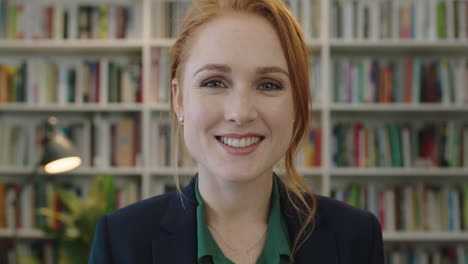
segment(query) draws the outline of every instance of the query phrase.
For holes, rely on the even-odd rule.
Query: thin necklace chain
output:
[[[226,247],[232,251],[236,257],[240,252],[240,250],[236,249],[235,249],[228,244],[224,239],[219,232],[210,225],[207,225],[209,229],[215,233],[221,240],[221,241]],[[257,241],[251,246],[246,249],[244,254],[248,256],[249,262],[249,263],[253,263],[252,257],[251,254],[248,253],[257,246],[263,239],[267,232],[267,228],[268,229],[267,227],[264,232],[258,241]]]

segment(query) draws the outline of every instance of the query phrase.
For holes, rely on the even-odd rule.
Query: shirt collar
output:
[[[278,180],[276,175],[274,174],[271,198],[271,207],[268,222],[267,236],[264,248],[258,260],[263,260],[262,263],[280,263],[279,258],[290,258],[291,252],[289,241],[289,236],[287,226],[284,217],[281,212],[280,201],[280,197],[278,187]],[[206,220],[204,214],[204,208],[203,201],[200,195],[198,185],[198,176],[195,180],[195,195],[198,203],[197,210],[197,222],[198,256],[198,263],[207,263],[203,260],[212,257],[218,264],[217,260],[226,259],[213,238],[206,224]]]

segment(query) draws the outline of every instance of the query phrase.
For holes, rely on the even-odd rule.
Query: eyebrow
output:
[[[195,72],[193,76],[194,76],[200,72],[206,70],[214,70],[219,71],[225,73],[230,73],[232,72],[231,68],[227,65],[223,64],[207,64],[202,67]],[[266,66],[262,67],[257,67],[256,72],[257,75],[269,73],[273,73],[277,72],[281,73],[285,75],[289,78],[290,76],[288,72],[280,67],[276,66]]]

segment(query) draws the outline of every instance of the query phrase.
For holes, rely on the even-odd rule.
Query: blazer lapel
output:
[[[177,193],[173,193],[165,215],[161,221],[160,233],[157,239],[153,240],[152,248],[153,260],[153,264],[168,263],[178,263],[185,264],[197,262],[196,207],[197,205],[194,193],[194,180],[192,180],[187,187],[182,190],[182,197]]]
[[[197,263],[196,205],[197,206],[194,190],[195,185],[194,178],[182,191],[182,199],[178,193],[173,194],[166,210],[166,214],[161,221],[160,233],[157,239],[153,240],[152,248],[153,260],[153,264],[168,263]],[[295,264],[323,263],[332,264],[338,264],[337,243],[333,233],[326,231],[321,224],[320,217],[320,211],[317,211],[315,219],[316,227],[310,234],[306,239],[295,255]],[[291,242],[295,240],[301,226],[301,218],[287,198],[284,184],[279,181],[280,187],[281,205],[285,217]]]
[[[302,235],[299,243],[303,242],[296,254],[294,259],[296,264],[324,263],[331,264],[338,264],[337,242],[333,233],[326,230],[325,229],[321,220],[320,210],[317,210],[315,217],[315,227],[312,232],[306,230],[303,234],[311,234],[307,237],[306,235]],[[279,179],[281,202],[282,200],[282,208],[288,228],[291,244],[295,241],[296,237],[299,232],[303,218],[296,211],[294,207],[287,198],[286,187]],[[294,193],[290,194],[294,197]]]

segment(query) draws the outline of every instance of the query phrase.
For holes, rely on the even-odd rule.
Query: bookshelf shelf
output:
[[[468,232],[384,232],[383,237],[385,242],[448,242],[452,243],[457,242],[468,242]]]
[[[323,168],[299,168],[298,170],[300,174],[304,175],[305,176],[314,176],[312,177],[318,176],[322,176],[324,171]]]
[[[162,38],[160,39],[152,39],[150,42],[150,46],[152,47],[169,48],[175,43],[175,39],[171,38]]]
[[[311,108],[313,113],[314,112],[320,112],[325,111],[324,106],[323,104],[319,103],[314,103],[313,101]]]
[[[309,47],[320,47],[324,45],[324,41],[320,39],[313,38],[311,39],[306,39],[306,45]]]
[[[33,111],[38,112],[57,112],[55,111],[64,112],[135,112],[143,110],[143,105],[135,104],[118,104],[114,103],[110,104],[96,104],[90,103],[62,105],[56,105],[50,104],[46,105],[36,104],[38,105],[33,105],[22,103],[10,103],[6,104],[0,104],[0,111],[5,112],[29,112]]]
[[[42,51],[59,52],[64,51],[69,52],[92,51],[121,51],[119,52],[128,51],[140,51],[143,45],[143,40],[114,39],[112,40],[0,40],[0,51]]]
[[[0,229],[0,238],[12,238],[16,237],[20,239],[31,239],[38,240],[36,239],[42,240],[46,240],[53,239],[53,237],[45,234],[43,231],[35,229],[18,229],[15,236],[15,230],[10,229],[6,229],[2,228],[4,229]]]
[[[151,104],[149,107],[150,110],[153,111],[161,111],[168,112],[170,109],[170,104],[168,103],[160,103],[156,104]]]
[[[377,104],[353,104],[337,103],[333,103],[330,107],[330,111],[335,112],[468,112],[468,105],[454,104],[445,104],[430,103],[410,104],[399,103]]]
[[[56,176],[59,177],[70,175],[85,176],[93,176],[97,174],[107,174],[119,176],[141,176],[143,173],[143,168],[118,168],[114,167],[106,168],[89,168],[81,167],[69,172],[58,175]],[[0,175],[14,175],[23,176],[31,174],[33,171],[33,167],[0,167]],[[44,171],[40,170],[40,173],[44,173]]]
[[[468,177],[468,168],[430,168],[426,169],[420,168],[332,168],[330,174],[333,176],[348,176],[352,177],[357,176],[384,177],[409,177],[407,176],[416,177],[436,176],[439,177]]]
[[[100,174],[110,175],[123,176],[134,176],[138,177],[142,175],[144,170],[142,167],[137,167],[133,168],[129,167],[111,167],[107,168],[79,168],[69,173],[62,174],[65,175],[69,174],[72,175],[82,175],[86,176],[88,175],[90,176]]]
[[[19,175],[19,176],[23,175],[27,175],[32,173],[33,172],[33,168],[31,167],[17,167],[10,166],[6,167],[0,167],[0,175],[4,176],[14,176]]]
[[[439,40],[435,41],[425,40],[403,40],[399,39],[395,40],[354,40],[332,39],[330,41],[330,48],[334,50],[346,51],[347,50],[367,50],[386,51],[391,50],[400,51],[404,50],[419,51],[423,50],[426,51],[442,51],[459,52],[468,51],[468,40]]]

